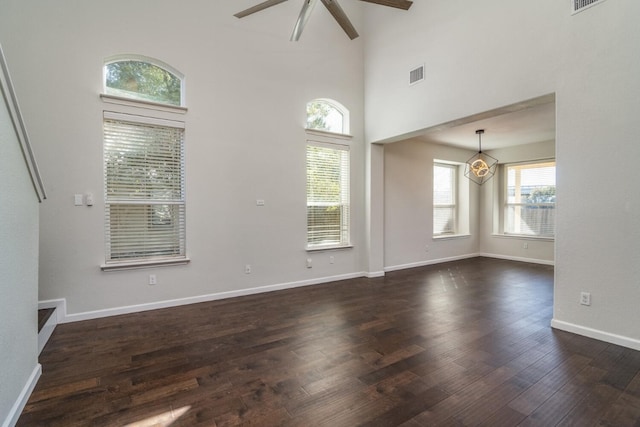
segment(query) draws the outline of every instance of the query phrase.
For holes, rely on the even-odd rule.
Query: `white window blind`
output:
[[[344,145],[309,142],[307,146],[307,243],[309,247],[334,246],[345,246],[350,244],[350,156],[349,147]]]
[[[433,215],[433,235],[452,234],[456,232],[456,173],[457,167],[453,165],[434,163],[433,176],[434,176],[433,195],[433,204],[434,208]]]
[[[160,258],[170,258],[185,257],[185,232],[184,123],[158,120],[105,112],[104,126],[105,219],[106,239],[106,262],[145,261]]]
[[[555,173],[555,161],[537,163],[510,165],[506,165],[506,184],[504,234],[513,234],[530,235],[546,237],[553,237],[555,233],[555,204],[556,196]]]

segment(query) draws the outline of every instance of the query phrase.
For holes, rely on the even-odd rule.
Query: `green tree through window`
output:
[[[307,104],[307,129],[311,129],[322,130],[337,133],[345,133],[344,124],[344,115],[339,108],[328,102],[323,100],[315,100]]]
[[[157,65],[147,62],[135,60],[124,60],[110,63],[106,65],[105,80],[105,89],[107,94],[116,96],[163,103],[173,105],[180,106],[182,93],[181,88],[181,78]]]

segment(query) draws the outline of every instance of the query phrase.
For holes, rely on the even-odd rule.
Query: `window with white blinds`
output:
[[[307,171],[307,246],[311,248],[345,246],[350,245],[350,155],[349,146],[337,144],[314,142],[308,142],[306,163]]]
[[[106,232],[106,263],[121,262],[142,262],[166,259],[185,258],[186,252],[184,153],[184,123],[180,122],[105,112],[104,117],[105,226]]]
[[[456,234],[456,229],[457,206],[456,201],[456,184],[457,166],[448,164],[434,163],[433,174],[433,232],[434,236],[450,234]]]
[[[556,167],[555,160],[535,163],[505,165],[505,199],[504,234],[528,235],[544,237],[553,237],[555,233]]]

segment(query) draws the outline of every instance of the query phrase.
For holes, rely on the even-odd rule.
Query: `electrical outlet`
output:
[[[312,260],[311,258],[307,258],[306,263],[307,268],[312,268]]]
[[[330,264],[334,264],[335,263],[335,259],[334,256],[330,256],[329,259]]]
[[[523,244],[523,249],[528,249],[528,243],[526,242],[524,243]]]
[[[246,266],[245,264],[245,274],[251,274],[251,265],[247,264]]]
[[[430,248],[429,245],[425,245],[425,252],[429,252]]]
[[[580,303],[581,305],[590,306],[591,304],[591,294],[588,292],[581,292],[580,299]]]
[[[155,274],[150,274],[149,277],[149,285],[156,285],[157,283],[157,279]]]

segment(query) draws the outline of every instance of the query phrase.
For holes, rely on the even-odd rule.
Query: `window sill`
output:
[[[314,252],[331,250],[350,249],[354,247],[353,245],[326,245],[324,246],[308,246],[304,249],[308,252]]]
[[[162,259],[142,261],[116,262],[105,263],[100,267],[102,271],[116,271],[136,269],[141,269],[155,267],[159,267],[179,265],[184,265],[190,263],[190,259],[186,258],[179,258],[177,259]]]
[[[490,237],[510,239],[527,240],[543,241],[554,242],[555,238],[553,237],[539,236],[530,235],[512,234],[505,234],[493,233]]]
[[[469,234],[447,234],[445,235],[436,235],[432,236],[433,241],[434,240],[454,240],[468,238],[472,236]]]

